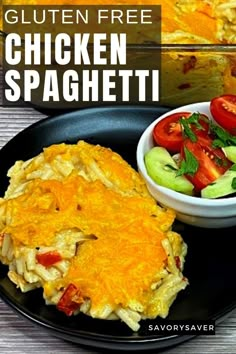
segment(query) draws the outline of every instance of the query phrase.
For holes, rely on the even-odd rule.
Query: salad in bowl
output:
[[[137,161],[139,170],[146,182],[148,189],[159,202],[175,209],[180,220],[197,226],[212,227],[231,226],[236,224],[236,141],[236,95],[224,95],[213,99],[209,102],[196,103],[181,107],[166,113],[154,121],[144,132],[139,141],[137,149]]]

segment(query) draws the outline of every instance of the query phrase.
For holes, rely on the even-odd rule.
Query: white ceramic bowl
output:
[[[230,197],[218,199],[207,199],[185,195],[167,188],[160,186],[153,181],[147,173],[144,161],[144,154],[154,146],[152,135],[153,129],[157,122],[163,119],[171,113],[182,112],[180,111],[198,112],[206,114],[211,119],[213,119],[210,113],[209,106],[209,102],[203,102],[188,105],[177,108],[161,116],[150,125],[149,125],[140,138],[137,148],[137,162],[139,171],[146,182],[149,191],[154,198],[161,204],[175,210],[177,215],[177,219],[185,223],[200,227],[209,228],[219,228],[228,227],[236,225],[236,197]]]

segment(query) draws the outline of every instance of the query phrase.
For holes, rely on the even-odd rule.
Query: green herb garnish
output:
[[[236,178],[235,176],[232,180],[232,181],[231,185],[233,189],[236,189]]]
[[[235,164],[231,166],[229,170],[234,171],[236,171],[236,164]]]
[[[210,131],[215,134],[216,138],[216,139],[213,140],[213,147],[223,147],[233,145],[235,146],[236,144],[236,136],[231,135],[230,133],[224,130],[224,129],[217,125],[212,122],[210,122]]]
[[[170,164],[166,164],[165,167],[169,169],[174,171],[178,171],[178,169],[171,165]]]
[[[212,143],[212,147],[215,148],[222,148],[226,146],[225,144],[226,143],[219,139],[214,139]]]
[[[185,159],[181,161],[180,167],[176,175],[176,176],[180,176],[186,174],[188,174],[192,176],[197,172],[199,165],[198,161],[197,160],[193,154],[185,147],[184,146]]]
[[[193,142],[197,142],[197,140],[198,140],[196,135],[193,131],[191,125],[195,125],[198,131],[199,130],[205,130],[205,128],[200,124],[199,120],[201,116],[201,114],[199,113],[194,113],[188,118],[181,118],[179,121],[179,122],[182,126],[183,133],[184,133],[186,137],[187,137]]]
[[[225,161],[222,161],[224,160],[218,157],[216,157],[215,156],[214,161],[216,164],[216,165],[220,166],[224,166],[223,165]]]
[[[193,113],[187,120],[188,124],[193,124],[197,126],[195,127],[199,130],[205,130],[205,129],[201,124],[200,122],[199,124],[199,120],[201,116],[201,114],[199,113]]]
[[[182,125],[184,134],[193,142],[197,142],[197,137],[195,133],[194,133],[190,127],[189,122],[188,124],[188,119],[181,118],[179,121],[180,124]]]

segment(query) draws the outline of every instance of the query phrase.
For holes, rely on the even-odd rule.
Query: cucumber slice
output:
[[[235,177],[236,179],[236,171],[230,170],[228,170],[214,182],[206,187],[201,191],[201,196],[204,198],[211,198],[209,199],[222,197],[233,193],[236,193],[236,188],[235,190],[232,186],[232,182]]]
[[[234,163],[236,163],[236,146],[229,146],[222,148],[222,149],[225,155],[228,159]]]
[[[176,170],[178,170],[178,166],[172,158],[166,149],[162,147],[153,147],[150,151],[146,153],[144,158],[147,171],[148,175],[158,184],[168,188],[185,194],[192,195],[194,186],[191,182],[187,180],[184,176],[180,176],[176,177]]]

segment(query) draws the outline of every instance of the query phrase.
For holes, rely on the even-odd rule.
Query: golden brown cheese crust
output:
[[[7,200],[2,203],[1,207],[6,208],[11,217],[11,222],[3,230],[4,233],[10,233],[13,237],[15,243],[20,243],[32,247],[36,247],[40,245],[47,246],[53,243],[53,238],[62,230],[77,228],[87,235],[94,234],[98,236],[103,235],[115,234],[121,230],[123,234],[135,237],[140,227],[141,233],[146,226],[149,232],[161,230],[166,231],[172,223],[175,216],[174,212],[170,211],[165,211],[156,205],[155,201],[151,198],[137,195],[125,196],[105,187],[101,181],[88,182],[82,177],[73,175],[66,178],[62,181],[51,180],[45,181],[39,179],[29,182],[23,194]],[[136,227],[131,226],[134,222]]]
[[[19,181],[17,175],[21,175],[20,182],[26,185],[18,196],[12,197],[11,192],[8,198],[2,201],[1,208],[5,209],[10,217],[1,233],[11,235],[14,247],[25,246],[31,248],[51,246],[56,243],[58,234],[76,229],[88,237],[87,241],[80,244],[77,252],[65,277],[59,281],[60,287],[72,283],[79,287],[84,297],[92,300],[92,309],[102,307],[106,302],[115,307],[119,305],[127,306],[133,298],[144,305],[149,303],[152,292],[151,285],[156,282],[160,281],[160,275],[167,263],[167,256],[162,244],[175,218],[175,214],[171,209],[166,210],[158,206],[153,198],[148,194],[140,177],[119,155],[98,145],[94,146],[81,141],[76,145],[54,145],[45,149],[39,163],[36,158],[24,166],[15,165],[10,173],[13,182]],[[41,178],[32,178],[32,173],[36,171],[40,164],[51,164],[60,157],[60,161],[73,161],[75,167],[72,171],[68,169],[68,176],[45,180]],[[99,168],[101,172],[96,175],[93,169],[91,174],[89,169],[95,163],[97,172]],[[50,293],[50,284],[45,286],[45,294]],[[82,169],[87,179],[78,174]],[[178,251],[182,248],[173,239]],[[109,181],[111,185],[106,186],[103,182],[105,175],[105,183]]]
[[[18,160],[9,172],[10,184],[4,198],[0,199],[0,258],[2,262],[9,265],[9,278],[23,291],[28,291],[38,287],[43,287],[45,300],[49,304],[57,305],[59,309],[71,314],[78,310],[97,318],[107,318],[111,315],[122,319],[134,330],[138,330],[140,318],[154,318],[158,316],[166,317],[170,307],[178,292],[186,287],[187,281],[182,274],[186,248],[181,236],[170,230],[175,218],[174,210],[161,208],[147,191],[144,182],[138,173],[116,153],[107,148],[81,141],[76,145],[59,144],[45,148],[41,154],[25,162]],[[57,257],[53,263],[51,257]]]

